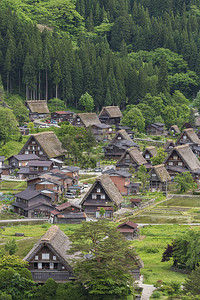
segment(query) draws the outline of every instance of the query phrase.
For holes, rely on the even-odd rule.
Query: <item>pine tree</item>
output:
[[[168,94],[170,89],[169,87],[168,74],[168,68],[167,63],[165,57],[162,57],[162,59],[160,63],[160,66],[158,76],[158,92],[165,93],[163,94]]]
[[[56,60],[53,66],[53,83],[55,84],[56,88],[56,98],[58,98],[58,86],[61,80],[61,71],[60,66],[58,60]]]

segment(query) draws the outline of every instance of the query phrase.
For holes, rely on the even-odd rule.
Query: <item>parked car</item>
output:
[[[84,182],[86,183],[83,183],[84,188],[87,188],[89,186],[88,183]]]
[[[74,199],[75,197],[75,195],[74,194],[70,192],[66,192],[65,196],[68,198],[70,198]]]
[[[93,170],[96,172],[102,172],[102,169],[99,167],[98,167]]]
[[[51,123],[53,124],[57,124],[59,122],[55,121],[57,120],[51,119]]]
[[[73,193],[73,192],[77,193],[75,192],[78,191],[81,193],[84,191],[84,187],[82,186],[75,185],[68,187],[68,190]]]

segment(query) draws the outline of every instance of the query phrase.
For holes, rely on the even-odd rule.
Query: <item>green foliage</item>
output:
[[[167,154],[164,150],[163,148],[158,148],[157,151],[157,155],[151,158],[151,161],[153,165],[157,165],[162,164],[167,156]]]
[[[143,165],[141,165],[138,170],[137,174],[136,175],[137,179],[139,179],[142,183],[142,188],[145,188],[148,183],[148,178],[149,180],[150,176],[147,172],[147,170],[145,166]]]
[[[78,251],[82,253],[82,258],[75,263],[74,270],[78,281],[81,282],[91,295],[102,295],[125,296],[130,294],[133,279],[129,271],[134,268],[134,260],[135,254],[134,250],[130,248],[130,243],[124,240],[119,232],[110,224],[103,220],[99,220],[96,222],[82,223],[80,228],[75,231],[70,237],[73,243],[70,253]],[[90,259],[85,259],[84,254],[91,254]]]
[[[52,98],[54,99],[50,99],[48,102],[48,106],[50,113],[57,111],[65,111],[66,109],[66,107],[63,101],[57,98]]]
[[[130,107],[127,107],[127,109],[124,113],[122,120],[122,125],[127,126],[129,126],[131,129],[136,130],[140,132],[144,132],[145,124],[145,120],[143,116],[141,111],[137,107],[133,107],[129,110]]]
[[[91,95],[90,95],[86,92],[84,95],[83,94],[79,100],[79,105],[80,107],[85,109],[86,112],[91,112],[94,108],[94,101]]]
[[[180,193],[183,193],[191,189],[195,189],[197,186],[197,185],[194,181],[192,176],[190,172],[183,172],[185,173],[178,174],[175,176],[174,181],[175,182],[177,183],[177,187],[180,191]]]
[[[0,108],[0,142],[4,144],[9,141],[13,139],[15,140],[19,138],[20,135],[19,130],[17,127],[17,125],[18,125],[14,115],[10,109],[6,108]]]
[[[23,268],[28,266],[28,262],[24,261],[18,257],[13,255],[8,255],[10,256],[4,256],[0,258],[0,270],[2,269],[6,269],[11,268],[17,271],[19,271],[23,269]]]
[[[6,243],[4,249],[5,247],[5,250],[9,252],[9,255],[13,255],[17,250],[18,249],[15,239],[11,239],[13,240],[8,240]]]

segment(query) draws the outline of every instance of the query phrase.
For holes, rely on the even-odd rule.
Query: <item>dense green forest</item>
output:
[[[193,100],[200,87],[200,0],[136,0],[14,0],[1,0],[0,7],[0,72],[4,88],[9,93],[17,93],[27,99],[50,99],[56,96],[64,101],[66,106],[77,107],[80,96],[87,92],[93,97],[97,112],[103,105],[119,105],[123,110],[129,105],[137,105],[144,117],[146,125],[153,120],[163,120],[168,123],[166,116],[173,116],[173,121],[181,125],[185,121],[190,121],[190,112],[187,99]]]

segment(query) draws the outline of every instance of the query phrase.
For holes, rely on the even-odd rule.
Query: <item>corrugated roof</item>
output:
[[[59,210],[59,211],[64,209],[67,208],[71,207],[71,206],[75,207],[79,209],[82,207],[80,206],[69,202],[65,202],[67,203],[64,203],[55,207],[55,209]]]
[[[49,112],[48,106],[47,105],[47,101],[45,100],[29,100],[31,101],[26,101],[26,103],[31,112],[42,113],[48,114]]]
[[[120,136],[121,136],[121,138],[129,141],[133,142],[133,141],[126,131],[127,130],[122,129],[118,131],[117,132],[116,134],[109,144],[114,143],[112,142],[117,141],[117,137]],[[119,143],[121,140],[120,138]]]
[[[23,199],[28,200],[41,194],[39,191],[34,190],[30,189],[27,189],[23,191],[15,194],[15,196]]]
[[[134,228],[134,229],[138,227],[138,224],[134,223],[130,221],[126,221],[128,222],[125,222],[117,226],[119,227],[116,228],[120,228],[126,225],[130,227],[130,228]]]
[[[17,159],[18,161],[22,161],[35,160],[40,160],[40,159],[37,155],[33,154],[24,154],[20,155],[20,154],[18,155],[14,155],[8,158],[9,159],[11,159],[13,157]]]
[[[40,167],[47,166],[48,167],[52,165],[52,161],[47,161],[36,160],[28,162],[27,166],[42,166]]]
[[[99,115],[101,118],[102,114],[103,116],[105,112],[109,115],[110,118],[122,117],[122,114],[120,109],[119,106],[105,106],[107,107],[103,107]]]

